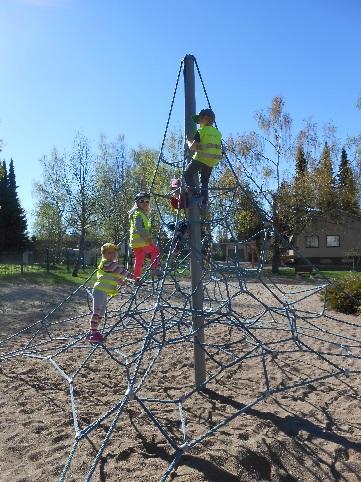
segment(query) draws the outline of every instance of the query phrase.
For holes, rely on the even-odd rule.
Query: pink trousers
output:
[[[151,261],[151,269],[156,269],[159,264],[158,255],[159,257],[159,252],[158,247],[152,244],[147,246],[138,248],[133,248],[134,262],[134,277],[138,279],[141,277],[144,260],[145,256],[150,255]]]

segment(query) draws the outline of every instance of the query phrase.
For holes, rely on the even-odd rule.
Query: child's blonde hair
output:
[[[101,251],[102,257],[105,257],[106,253],[107,253],[110,251],[117,251],[119,250],[118,246],[112,243],[106,243],[101,246]]]

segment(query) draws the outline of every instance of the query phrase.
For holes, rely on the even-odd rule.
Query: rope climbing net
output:
[[[327,278],[300,283],[285,284],[268,275],[264,268],[269,246],[275,234],[271,221],[264,212],[264,227],[247,241],[237,243],[237,254],[230,265],[218,262],[208,248],[201,281],[203,286],[203,311],[196,313],[192,306],[192,287],[188,275],[191,241],[187,236],[186,249],[174,250],[174,232],[162,250],[162,278],[151,281],[148,269],[143,276],[144,284],[134,288],[130,283],[122,287],[120,295],[109,300],[102,328],[105,343],[92,345],[86,340],[86,330],[91,308],[93,278],[91,277],[39,320],[0,341],[0,359],[2,363],[24,358],[45,364],[65,382],[68,391],[74,439],[59,477],[60,481],[72,480],[75,472],[85,481],[91,481],[106,451],[132,430],[138,430],[134,417],[143,424],[151,425],[156,438],[168,447],[170,461],[159,476],[161,482],[167,481],[186,453],[203,444],[205,440],[257,404],[280,393],[340,376],[348,377],[361,371],[361,325],[346,316],[335,316],[327,310],[327,293],[332,284]],[[209,212],[214,214],[201,220],[205,227],[200,257],[205,257],[204,248],[217,230],[233,234],[230,219],[235,208],[235,186],[243,187],[230,163],[233,181],[229,188],[210,190]],[[183,172],[185,160],[173,163],[167,160],[163,152],[182,68],[181,62],[156,169],[150,191],[163,228],[169,223],[169,214],[163,213],[164,194],[155,189],[157,175],[163,162]],[[195,343],[200,344],[206,358],[207,376],[201,387],[195,387],[192,378],[192,353]],[[259,246],[257,266],[252,268],[241,262],[239,253],[256,238]],[[78,467],[77,460],[91,435],[95,452]],[[200,343],[192,321],[194,315],[202,317],[205,341]],[[232,412],[213,409],[227,400],[233,400]],[[223,203],[222,216],[211,208],[216,202]],[[202,77],[196,64],[207,101],[210,105]],[[179,210],[172,221],[180,222]]]

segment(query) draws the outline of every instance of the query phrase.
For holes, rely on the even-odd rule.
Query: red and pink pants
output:
[[[152,244],[144,247],[134,248],[133,247],[134,263],[134,277],[138,279],[141,277],[143,265],[144,265],[144,260],[146,256],[150,255],[151,261],[151,269],[156,269],[159,264],[159,249],[154,245]]]

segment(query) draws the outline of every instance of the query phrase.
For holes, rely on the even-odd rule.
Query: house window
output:
[[[340,247],[340,236],[338,235],[327,235],[326,238],[326,247]]]
[[[319,237],[316,235],[312,235],[308,236],[305,236],[305,247],[308,248],[318,248],[319,246]]]

